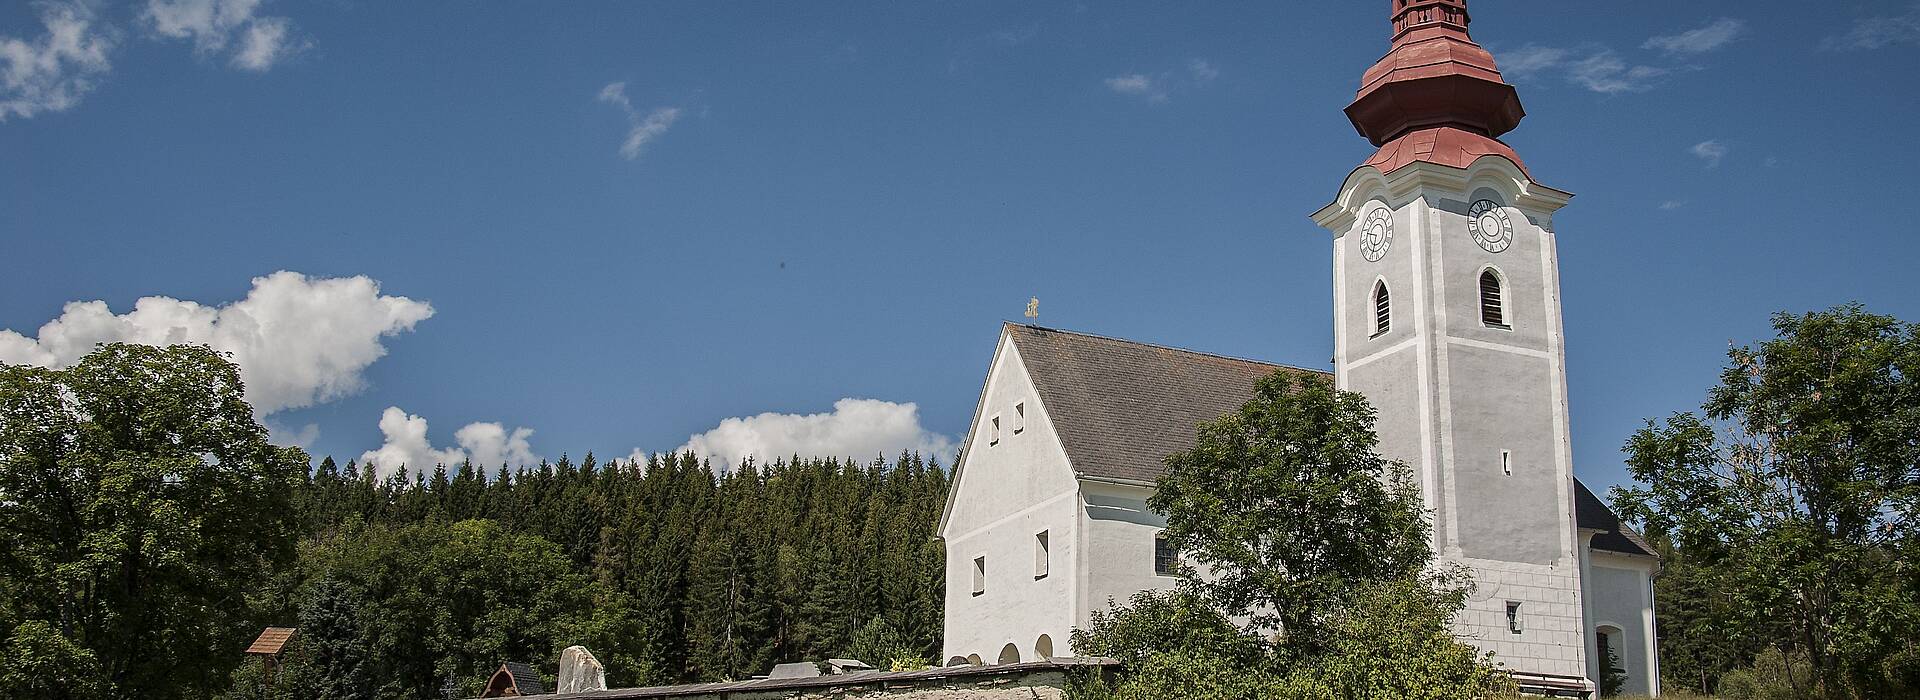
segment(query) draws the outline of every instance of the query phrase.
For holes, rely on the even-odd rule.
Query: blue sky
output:
[[[58,364],[93,338],[198,339],[238,347],[265,418],[283,438],[344,459],[387,447],[388,455],[607,456],[762,438],[856,450],[875,444],[945,445],[965,430],[999,327],[1037,296],[1045,325],[1324,368],[1331,354],[1330,237],[1306,219],[1371,151],[1340,112],[1387,43],[1386,2],[1292,3],[428,3],[145,0],[139,2],[0,4],[0,293],[0,356]],[[1728,347],[1766,336],[1768,314],[1860,301],[1877,311],[1920,321],[1920,231],[1903,200],[1920,187],[1914,114],[1920,113],[1920,4],[1909,2],[1473,2],[1475,37],[1499,56],[1531,116],[1508,138],[1543,183],[1579,193],[1559,224],[1577,474],[1600,488],[1622,479],[1618,446],[1644,418],[1696,406]]]

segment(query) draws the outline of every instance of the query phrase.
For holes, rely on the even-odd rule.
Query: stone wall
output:
[[[1053,659],[1013,664],[975,666],[967,665],[899,672],[871,672],[799,678],[781,678],[612,690],[538,696],[543,700],[632,700],[643,698],[672,698],[690,700],[853,700],[857,699],[922,700],[1064,700],[1070,673],[1113,673],[1120,665],[1114,659],[1061,657]]]

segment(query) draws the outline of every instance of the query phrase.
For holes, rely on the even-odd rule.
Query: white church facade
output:
[[[1413,466],[1432,520],[1435,553],[1473,571],[1477,591],[1454,623],[1456,633],[1540,687],[1593,688],[1610,657],[1630,693],[1659,693],[1652,584],[1659,562],[1652,549],[1572,476],[1554,214],[1572,195],[1536,182],[1516,153],[1497,139],[1524,117],[1516,92],[1501,79],[1491,56],[1467,36],[1466,0],[1392,0],[1393,48],[1367,75],[1347,115],[1380,151],[1346,178],[1334,200],[1312,218],[1333,234],[1334,383],[1366,396],[1377,410],[1381,454]],[[1141,590],[1173,588],[1169,550],[1156,538],[1166,521],[1145,506],[1165,456],[1192,446],[1199,426],[1250,399],[1256,379],[1275,371],[1315,371],[1027,325],[1004,325],[939,527],[947,552],[945,654],[950,660],[991,664],[1070,655],[1068,635],[1098,611]]]

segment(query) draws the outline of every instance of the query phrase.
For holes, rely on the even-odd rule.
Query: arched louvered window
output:
[[[1504,304],[1503,283],[1500,276],[1490,267],[1481,273],[1479,280],[1481,315],[1484,324],[1492,327],[1503,328],[1508,327]]]
[[[1384,281],[1378,281],[1376,285],[1373,296],[1374,318],[1374,336],[1386,334],[1391,330],[1391,303],[1388,288]]]

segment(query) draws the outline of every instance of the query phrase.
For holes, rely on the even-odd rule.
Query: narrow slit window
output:
[[[1013,434],[1019,434],[1023,432],[1025,427],[1024,414],[1024,402],[1015,404],[1015,413],[1013,429]]]
[[[1503,472],[1506,476],[1513,476],[1513,470],[1510,451],[1506,450],[1502,450],[1500,454],[1500,459]]]
[[[1489,327],[1504,328],[1508,327],[1504,306],[1502,281],[1492,268],[1482,271],[1479,282],[1482,322]]]
[[[977,596],[984,594],[986,586],[986,559],[984,555],[973,559],[973,568],[972,595]]]
[[[1154,570],[1156,575],[1174,575],[1179,561],[1178,553],[1162,532],[1156,535],[1154,541]]]
[[[993,416],[990,420],[990,446],[996,445],[1000,442],[1001,420],[1000,416]]]
[[[1391,304],[1389,292],[1384,280],[1376,283],[1373,297],[1374,307],[1374,327],[1373,336],[1379,336],[1388,333],[1391,329]]]
[[[1047,577],[1050,572],[1050,554],[1049,531],[1042,531],[1036,534],[1035,545],[1035,579],[1041,579]]]
[[[1506,603],[1506,610],[1508,626],[1512,634],[1522,634],[1524,630],[1524,621],[1520,611],[1521,603],[1510,601]]]

